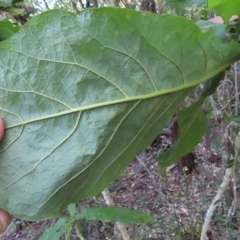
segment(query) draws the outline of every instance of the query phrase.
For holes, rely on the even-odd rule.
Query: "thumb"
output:
[[[7,228],[13,218],[8,212],[3,209],[0,208],[0,234],[4,232]]]

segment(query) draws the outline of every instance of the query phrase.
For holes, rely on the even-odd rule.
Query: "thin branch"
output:
[[[98,8],[98,1],[97,0],[93,0],[93,4],[95,8]]]
[[[72,5],[77,14],[80,13],[79,9],[78,9],[75,1],[73,0],[71,0]]]
[[[201,236],[201,240],[206,240],[207,238],[207,232],[209,228],[211,220],[212,217],[215,210],[222,198],[223,194],[227,188],[231,180],[232,172],[232,168],[227,168],[224,176],[223,181],[214,199],[208,209],[206,215],[202,229]]]
[[[237,66],[237,62],[235,62],[234,65],[234,74],[235,90],[235,95],[236,93],[235,98],[235,115],[238,116],[238,95],[237,97],[238,89],[238,81]]]
[[[47,10],[50,10],[50,8],[47,2],[45,1],[47,0],[43,0],[44,3]]]
[[[236,188],[237,190],[236,183],[236,176],[235,172],[236,164],[234,164],[233,169],[232,183],[233,185],[233,200],[230,208],[229,208],[227,216],[230,218],[233,216],[234,216],[236,210],[237,202],[237,193]]]
[[[144,151],[137,156],[136,157],[136,158],[142,166],[153,179],[154,177],[154,176],[145,164],[144,162],[147,156],[147,155],[146,151]]]
[[[81,4],[82,9],[85,9],[84,5],[82,1],[83,0],[79,0],[80,6]]]
[[[79,229],[77,221],[74,221],[74,225],[76,232],[77,235],[80,240],[84,240],[84,238],[81,233],[80,229]]]
[[[90,1],[88,0],[86,0],[86,8],[91,8],[90,3]]]
[[[227,189],[230,182],[232,178],[235,167],[235,163],[237,160],[239,156],[240,148],[240,132],[239,132],[236,138],[235,143],[235,152],[234,161],[231,167],[226,168],[226,169],[222,184],[220,186],[214,199],[208,209],[206,215],[204,223],[202,229],[201,236],[201,240],[206,240],[207,238],[207,232],[209,228],[211,220],[211,219],[216,208],[219,204],[226,189]]]
[[[59,1],[61,2],[65,9],[69,9],[69,5],[68,5],[62,0]]]

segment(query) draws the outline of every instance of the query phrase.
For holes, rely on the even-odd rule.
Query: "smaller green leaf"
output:
[[[240,1],[238,0],[230,0],[232,1],[226,0],[217,0],[219,1],[213,0],[208,0],[208,10],[213,12],[222,17],[226,23],[228,22],[233,15],[239,15],[240,13]]]
[[[177,120],[179,129],[178,140],[165,152],[160,155],[157,159],[161,166],[160,172],[163,177],[167,177],[166,172],[166,167],[170,166],[178,161],[178,159],[192,151],[194,148],[200,141],[202,137],[207,130],[208,121],[203,111],[202,110],[202,106],[204,99],[201,99],[189,107],[181,111],[177,115]]]
[[[229,117],[226,119],[230,119],[228,120],[233,121],[237,123],[240,123],[240,116],[232,116],[234,117]],[[225,115],[225,117],[226,117],[226,116]]]
[[[20,29],[20,28],[21,27],[17,26],[11,22],[7,19],[1,19],[0,22],[0,41],[3,41],[9,38]]]
[[[230,121],[234,121],[236,120],[232,120],[229,116],[227,116],[224,112],[223,115],[222,114],[224,121],[226,121],[228,123],[232,122]],[[240,119],[239,117],[239,121],[240,123]]]
[[[213,31],[216,33],[214,35],[218,37],[223,38],[226,34],[228,30],[227,26],[223,24],[219,24],[212,22],[211,22],[207,20],[199,20],[194,23],[197,24],[200,28],[202,32],[206,32]]]
[[[84,218],[90,220],[100,220],[106,222],[120,222],[126,224],[131,224],[135,222],[143,223],[144,224],[150,222],[154,220],[154,217],[146,213],[131,209],[123,207],[107,206],[102,206],[104,207],[94,208],[90,208],[79,214],[77,218],[82,219]]]
[[[209,96],[213,94],[216,90],[218,86],[220,81],[223,77],[224,76],[224,72],[222,72],[218,74],[212,78],[205,82],[207,83],[204,84],[204,88],[202,90],[200,97],[200,99],[204,99]]]
[[[2,41],[6,40],[11,37],[14,33],[10,30],[5,28],[0,28],[0,41]]]
[[[42,235],[39,240],[56,240],[60,239],[60,238],[69,227],[70,225],[70,223],[67,218],[63,218],[59,220],[53,225],[53,226],[45,230],[43,234]]]
[[[206,115],[207,119],[210,120],[211,119],[213,114],[213,110],[211,108]]]
[[[68,207],[67,206],[70,216],[73,217],[76,213],[76,204],[69,204]]]

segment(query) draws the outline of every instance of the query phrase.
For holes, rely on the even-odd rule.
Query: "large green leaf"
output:
[[[136,154],[143,150],[169,121],[171,117],[186,96],[192,91],[192,87],[208,79],[224,69],[240,57],[240,49],[237,42],[226,43],[209,33],[202,33],[194,23],[182,17],[160,16],[144,12],[137,12],[125,9],[104,8],[84,11],[78,16],[66,11],[56,10],[44,13],[28,22],[23,28],[8,40],[0,43],[0,115],[4,118],[7,128],[6,135],[0,146],[0,205],[19,218],[34,220],[57,216],[70,203],[98,194],[124,171]]]
[[[148,223],[152,221],[154,221],[154,217],[146,213],[140,211],[129,209],[130,208],[111,206],[104,206],[102,207],[94,208],[90,208],[79,214],[78,214],[77,218],[80,219],[84,218],[90,220],[99,220],[107,222],[120,222],[126,224],[131,224],[136,222],[143,223]]]

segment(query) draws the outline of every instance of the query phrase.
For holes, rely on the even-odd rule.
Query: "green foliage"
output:
[[[23,11],[16,5],[14,4],[19,3],[24,1],[22,0],[17,0],[13,1],[9,0],[0,0],[0,9],[4,11],[5,12],[15,15],[19,15],[23,14]]]
[[[93,208],[88,209],[78,214],[75,203],[68,205],[68,209],[70,217],[63,217],[58,220],[55,224],[46,230],[44,232],[40,238],[40,240],[53,240],[51,239],[57,240],[61,238],[64,233],[70,234],[73,228],[73,225],[78,228],[77,231],[80,231],[80,225],[75,226],[81,219],[94,220],[99,220],[107,222],[119,222],[129,224],[137,222],[142,223],[148,223],[153,221],[154,217],[150,215],[136,210],[132,210],[128,208],[122,207],[107,206],[103,207]]]
[[[74,217],[75,213],[76,215],[77,210],[76,209],[76,205],[74,204],[69,204],[67,208],[68,208],[69,213],[71,217]]]
[[[9,38],[21,28],[15,24],[11,22],[7,19],[1,19],[0,22],[0,41],[3,41]]]
[[[61,218],[51,227],[45,230],[43,234],[40,238],[39,240],[52,240],[52,239],[56,240],[60,239],[60,238],[71,224],[71,222],[66,218]]]
[[[240,13],[240,1],[238,0],[231,0],[231,2],[228,1],[230,0],[223,0],[219,1],[213,0],[208,0],[208,10],[209,10],[221,16],[224,20],[224,22],[228,23],[228,22],[233,15],[239,15]]]
[[[229,122],[233,121],[239,124],[240,124],[240,116],[233,116],[231,117],[225,116],[227,122]]]
[[[176,143],[171,146],[167,151],[160,155],[157,159],[161,166],[160,172],[163,177],[167,177],[166,172],[166,168],[177,162],[179,158],[185,155],[194,149],[201,139],[207,130],[208,120],[203,111],[202,110],[202,105],[206,97],[212,95],[216,90],[218,86],[220,81],[223,77],[224,73],[221,72],[215,76],[207,81],[206,82],[199,97],[200,100],[193,104],[189,107],[181,111],[177,115],[177,121],[179,128],[178,139]]]
[[[148,223],[152,221],[154,221],[154,217],[148,214],[135,210],[123,207],[107,206],[102,206],[104,207],[92,208],[88,209],[78,215],[77,218],[81,219],[84,218],[90,220],[99,220],[107,222],[120,222],[126,224],[130,224],[135,222],[144,223],[142,224]]]
[[[76,206],[75,204],[70,204],[67,206],[70,217],[62,217],[56,221],[56,223],[52,226],[45,230],[43,234],[41,235],[40,240],[50,240],[54,239],[55,240],[59,240],[63,235],[65,232],[68,236],[70,235],[74,224],[76,220],[77,211]],[[66,239],[70,239],[68,238],[66,237]]]
[[[22,0],[12,0],[14,1],[10,0],[0,0],[0,7],[11,7],[13,4],[18,3],[24,1]]]
[[[200,141],[207,129],[207,119],[205,115],[202,110],[202,106],[204,99],[198,101],[189,107],[183,110],[178,112],[177,117],[177,121],[179,129],[178,138],[177,142],[172,145],[168,150],[160,155],[157,159],[161,167],[160,171],[162,176],[166,178],[166,168],[177,162],[179,158],[183,156],[192,151],[192,150]]]
[[[0,204],[15,216],[23,219],[36,220],[58,216],[68,204],[98,194],[124,171],[136,154],[145,149],[156,135],[169,121],[172,115],[195,86],[222,71],[240,56],[240,49],[237,42],[225,42],[213,36],[213,33],[202,33],[194,23],[181,17],[167,16],[160,16],[144,12],[137,12],[125,9],[103,8],[84,11],[77,17],[72,13],[59,10],[44,13],[28,22],[23,28],[8,40],[0,43],[0,73],[2,77],[0,83],[0,115],[4,118],[7,128],[6,135],[1,144],[0,180]],[[179,116],[185,129],[191,128],[183,111]],[[185,111],[197,116],[202,121],[201,112],[195,113],[190,110]],[[9,59],[15,59],[12,63]]]
[[[220,82],[224,77],[225,72],[221,72],[215,76],[207,81],[205,82],[204,86],[200,95],[200,99],[204,99],[209,96],[213,94],[216,90]]]

